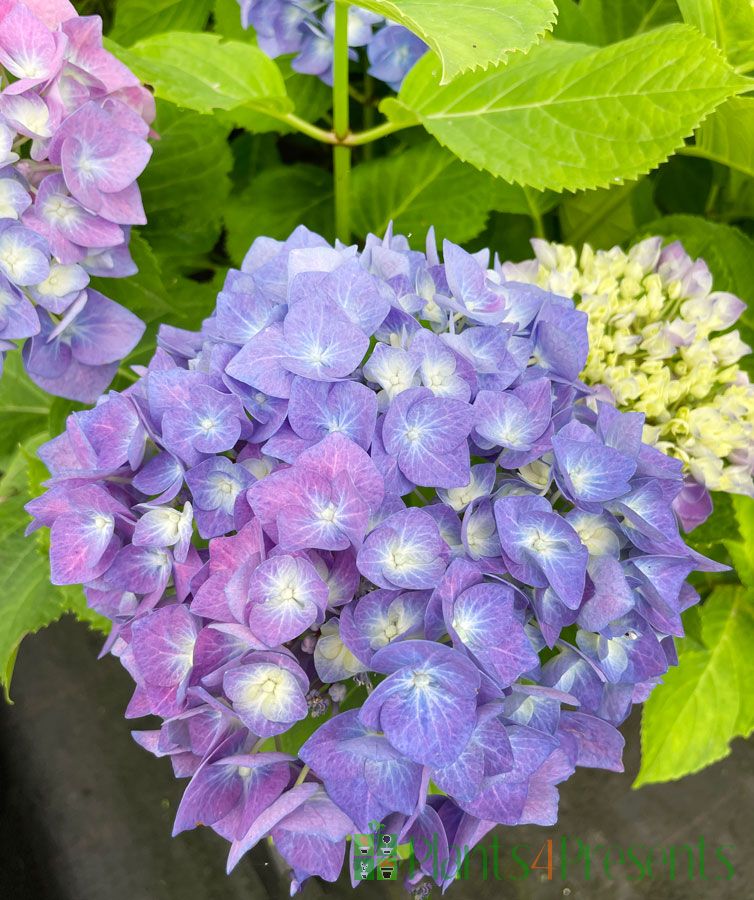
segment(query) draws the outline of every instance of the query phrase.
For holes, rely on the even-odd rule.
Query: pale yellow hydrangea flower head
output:
[[[625,251],[618,247],[596,251],[586,244],[579,255],[573,247],[537,240],[532,241],[536,258],[522,263],[504,263],[502,270],[507,279],[528,282],[575,300],[577,307],[588,314],[589,356],[582,378],[587,384],[606,387],[618,407],[646,414],[645,440],[683,461],[687,472],[709,490],[754,495],[754,387],[738,362],[751,351],[732,327],[746,305],[732,294],[712,290],[712,277],[704,261],[691,259],[678,241],[663,248],[661,238],[650,238]]]

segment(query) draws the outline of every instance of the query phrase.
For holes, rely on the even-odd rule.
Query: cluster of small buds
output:
[[[260,48],[271,58],[293,53],[292,67],[296,71],[317,76],[328,84],[332,83],[334,27],[334,2],[330,0],[239,0],[244,28],[252,26],[256,32]],[[348,13],[348,41],[350,58],[356,60],[358,48],[365,48],[369,65],[368,74],[397,91],[404,77],[427,49],[423,41],[405,27],[386,21],[383,17],[353,6]]]
[[[267,835],[291,867],[294,891],[312,874],[335,881],[343,865],[348,836],[381,823],[403,843],[436,834],[444,865],[421,861],[422,872],[447,888],[465,851],[496,824],[555,823],[559,785],[581,765],[620,771],[623,740],[617,727],[676,661],[673,638],[684,633],[681,613],[699,598],[684,578],[695,569],[721,569],[683,544],[671,503],[682,488],[681,463],[642,442],[643,416],[597,401],[579,377],[588,356],[587,317],[569,299],[505,278],[486,250],[472,255],[446,240],[441,257],[431,233],[423,254],[399,236],[368,237],[364,248],[334,246],[301,226],[284,242],[259,237],[238,270],[230,270],[213,312],[197,333],[162,327],[156,354],[135,384],[68,418],[66,431],[39,450],[51,474],[47,492],[27,505],[36,527],[50,526],[51,577],[55,584],[83,584],[90,604],[114,623],[107,643],[137,684],[126,715],[162,717],[161,729],[134,733],[145,749],[171,757],[177,776],[191,777],[177,813],[175,833],[203,823],[230,841],[229,868]]]
[[[100,17],[80,17],[67,0],[2,0],[0,7],[0,357],[24,340],[23,361],[30,378],[50,393],[93,403],[111,381],[121,359],[137,345],[145,326],[136,316],[89,286],[91,276],[123,277],[136,271],[128,249],[130,226],[146,222],[136,181],[152,153],[147,139],[155,111],[153,97],[127,68],[103,48]]]
[[[577,306],[588,314],[590,351],[582,377],[586,383],[603,386],[604,396],[621,407],[645,414],[644,440],[683,461],[688,483],[676,507],[688,528],[703,520],[712,508],[706,490],[754,495],[754,387],[738,362],[751,351],[736,330],[730,330],[745,308],[743,301],[729,293],[712,290],[713,280],[705,261],[692,259],[677,241],[664,247],[660,237],[646,239],[626,251],[617,247],[605,252],[585,245],[579,255],[573,247],[532,240],[535,258],[521,263],[506,263],[501,267],[508,277],[529,282],[576,300]]]

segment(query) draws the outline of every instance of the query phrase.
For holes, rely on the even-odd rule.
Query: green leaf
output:
[[[64,605],[64,611],[75,616],[78,621],[87,624],[91,630],[97,631],[103,634],[108,634],[111,628],[111,621],[88,606],[82,585],[71,585],[58,588],[61,594]],[[41,561],[42,566],[46,567],[46,561],[43,557]]]
[[[108,40],[105,45],[144,81],[152,86],[158,97],[201,113],[209,113],[216,109],[229,110],[244,106],[265,112],[283,114],[291,110],[291,101],[286,95],[284,80],[276,64],[254,45],[237,41],[222,41],[221,36],[205,33],[171,32],[149,37],[126,49]]]
[[[695,144],[687,148],[685,152],[717,162],[738,170],[748,175],[754,175],[754,98],[742,97],[730,99],[716,110],[697,132]]]
[[[606,45],[647,31],[662,24],[678,20],[679,12],[676,0],[594,0],[558,0],[558,21],[553,35],[560,40]]]
[[[245,30],[242,24],[238,0],[215,0],[213,8],[213,31],[229,39],[244,41],[253,41],[253,30]]]
[[[281,59],[277,62],[284,81],[286,91],[294,112],[301,118],[314,123],[323,117],[331,107],[332,90],[318,78],[296,72],[292,69],[289,59]],[[249,106],[239,106],[228,112],[217,113],[222,119],[254,133],[277,132],[286,133],[296,131],[294,127],[288,125],[278,117],[272,116]]]
[[[214,117],[178,109],[169,103],[159,103],[156,128],[161,138],[155,144],[153,157],[139,182],[148,222],[143,232],[163,263],[167,260],[174,264],[191,260],[212,248],[220,236],[222,209],[231,188],[230,176],[233,160],[227,141],[230,125],[221,123]]]
[[[503,260],[521,261],[531,258],[532,221],[529,215],[492,212],[487,227],[481,234],[467,244],[466,249],[472,252],[493,248]]]
[[[557,13],[554,0],[466,0],[450,3],[445,0],[359,0],[358,5],[403,25],[423,39],[440,59],[442,67],[442,84],[446,83],[464,71],[480,67],[484,69],[502,61],[513,51],[526,51],[552,29]]]
[[[147,322],[163,318],[170,308],[161,277],[157,260],[149,244],[140,231],[131,231],[129,247],[133,259],[139,271],[132,276],[119,279],[95,277],[91,279],[91,285],[102,293],[125,306]]]
[[[0,686],[4,688],[7,698],[13,669],[19,646],[24,637],[57,620],[66,612],[72,612],[91,627],[104,632],[109,630],[109,622],[88,607],[81,586],[58,587],[50,583],[47,555],[49,536],[45,528],[28,537],[23,534],[30,519],[23,504],[43,491],[41,483],[47,476],[47,470],[36,454],[39,445],[48,438],[48,431],[43,431],[26,440],[17,450],[0,481]]]
[[[115,20],[109,36],[122,45],[127,47],[140,39],[154,34],[175,31],[201,31],[206,24],[213,4],[212,0],[138,0],[118,0],[115,10]]]
[[[215,277],[210,281],[199,281],[181,276],[169,275],[166,280],[166,289],[169,295],[174,298],[170,313],[166,317],[166,323],[190,330],[198,330],[203,320],[214,312],[218,295],[227,271],[224,267],[215,273]]]
[[[519,186],[506,184],[465,164],[433,141],[427,141],[407,150],[402,150],[395,155],[364,163],[354,169],[352,191],[353,229],[362,238],[369,232],[382,235],[391,221],[398,233],[413,236],[422,246],[428,229],[433,224],[439,239],[446,238],[459,243],[467,241],[484,229],[490,210],[516,207],[510,211],[528,211],[524,190]]]
[[[51,397],[33,383],[24,369],[20,351],[15,351],[7,354],[0,384],[0,415],[4,424],[0,431],[0,459],[14,453],[18,445],[29,436],[45,429],[50,409]]]
[[[739,535],[739,528],[733,505],[732,495],[721,492],[715,492],[711,494],[713,502],[713,514],[703,523],[684,536],[684,540],[699,552],[709,556],[711,548],[725,540]]]
[[[637,182],[632,182],[607,189],[582,192],[563,198],[559,211],[564,242],[579,246],[588,242],[593,248],[608,249],[632,237],[640,225],[656,218],[658,211],[652,201],[652,185],[648,178]]]
[[[557,190],[602,187],[649,172],[678,148],[706,116],[728,97],[747,88],[749,81],[735,74],[708,40],[688,25],[670,25],[601,49],[552,41],[543,43],[524,56],[515,56],[507,66],[462,76],[444,88],[439,85],[439,67],[431,55],[423,58],[409,73],[398,96],[398,102],[415,114],[427,130],[459,157],[510,182]],[[389,116],[395,112],[388,105],[384,110]]]
[[[749,0],[678,0],[678,5],[685,21],[693,25],[712,40],[734,65],[748,67],[754,62],[754,8]]]
[[[754,498],[743,496],[733,496],[732,503],[736,525],[727,531],[724,543],[730,554],[738,577],[747,588],[754,589]],[[735,534],[737,539],[732,539]]]
[[[281,239],[286,238],[299,224],[303,224],[327,237],[331,237],[333,217],[333,191],[331,174],[317,167],[303,164],[280,166],[262,171],[244,191],[231,197],[224,207],[224,215],[226,230],[226,249],[236,265],[240,264],[252,241],[260,235]]]
[[[27,453],[36,449],[47,436],[45,431],[27,440],[25,447],[20,447],[0,482],[0,684],[7,695],[18,648],[23,638],[59,618],[66,606],[61,592],[49,584],[49,568],[42,556],[36,538],[23,536],[29,519],[23,507],[29,498],[27,478]]]
[[[281,752],[287,753],[296,756],[300,748],[313,733],[330,718],[332,711],[331,704],[324,715],[315,718],[309,715],[293,724],[288,730],[278,736],[278,740]]]
[[[713,165],[707,160],[694,158],[679,153],[660,168],[652,180],[654,187],[654,201],[664,215],[677,214],[705,214],[714,178]]]
[[[747,737],[754,728],[754,701],[750,685],[754,680],[754,596],[750,590],[734,586],[722,586],[713,591],[700,610],[702,650],[694,640],[688,647],[685,640],[678,641],[679,665],[671,669],[645,703],[642,716],[642,763],[634,787],[655,782],[674,780],[697,771],[729,755],[731,739],[738,736]]]

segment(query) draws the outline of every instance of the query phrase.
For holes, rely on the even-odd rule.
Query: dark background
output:
[[[129,731],[141,723],[127,722],[122,716],[133,682],[114,658],[95,659],[102,639],[69,619],[23,641],[12,686],[13,707],[0,701],[0,900],[262,900],[288,897],[287,882],[264,844],[256,847],[229,878],[223,873],[228,845],[207,828],[170,838],[172,820],[185,782],[175,781],[169,761],[152,758],[132,741]],[[623,729],[627,739],[625,775],[582,769],[561,788],[561,816],[556,828],[498,828],[500,881],[495,882],[491,861],[486,884],[481,877],[481,857],[476,850],[467,879],[453,885],[446,896],[452,900],[476,900],[481,896],[545,900],[559,897],[672,900],[719,900],[754,897],[754,865],[751,854],[754,825],[754,742],[736,741],[730,758],[680,782],[630,790],[639,760],[639,718],[635,713]],[[510,876],[523,870],[513,862],[512,845],[519,844],[518,856],[530,863],[549,838],[554,843],[552,880],[544,870],[513,881]],[[359,886],[359,900],[407,898],[399,883],[371,882]],[[308,883],[303,898],[352,896],[351,884],[345,879],[336,885]],[[705,844],[705,879],[699,877],[700,840]],[[579,850],[579,842],[590,847],[591,865],[589,871]],[[718,846],[729,861],[727,868],[715,853]],[[692,871],[689,875],[689,851],[683,845],[693,845]],[[546,848],[539,863],[546,865]]]

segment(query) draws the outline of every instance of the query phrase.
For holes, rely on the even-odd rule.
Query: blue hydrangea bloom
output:
[[[118,657],[137,685],[126,716],[159,715],[160,729],[134,732],[142,747],[171,758],[176,775],[190,779],[176,818],[176,833],[203,823],[230,841],[229,868],[268,835],[292,868],[294,892],[310,875],[335,880],[343,865],[348,834],[381,822],[404,841],[437,835],[441,885],[452,882],[458,848],[471,847],[495,824],[554,823],[560,784],[580,765],[622,770],[620,724],[675,662],[673,638],[682,634],[681,612],[699,599],[685,579],[695,569],[720,569],[682,543],[672,501],[684,487],[680,464],[642,442],[642,416],[618,412],[578,379],[588,351],[585,316],[562,297],[506,279],[498,261],[445,242],[441,258],[431,233],[422,254],[400,236],[369,237],[364,248],[336,246],[300,226],[285,242],[259,238],[238,271],[230,271],[215,310],[196,334],[163,327],[159,348],[135,384],[68,418],[66,431],[39,450],[51,474],[46,492],[28,505],[35,527],[50,527],[51,578],[55,584],[83,584],[90,605],[113,621],[106,648]],[[276,751],[275,736],[300,735],[289,755]],[[82,340],[82,353],[102,350]]]
[[[241,20],[244,28],[252,27],[256,32],[259,47],[271,58],[293,54],[292,67],[296,71],[317,76],[328,84],[332,84],[332,72],[334,29],[334,2],[330,0],[238,0],[241,8]],[[405,27],[388,22],[380,16],[352,6],[349,10],[348,35],[349,52],[352,59],[357,59],[357,48],[366,48],[370,75],[397,91],[405,76],[427,49],[426,44]]]

